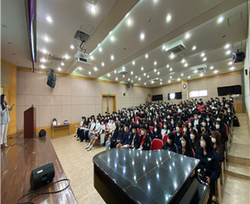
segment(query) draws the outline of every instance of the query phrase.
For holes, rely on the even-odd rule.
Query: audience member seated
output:
[[[113,134],[113,135],[111,139],[110,149],[111,148],[116,148],[117,144],[119,144],[123,138],[124,136],[125,131],[124,130],[124,122],[122,121],[119,129],[117,134]]]
[[[190,143],[190,141],[189,137],[185,134],[183,134],[183,136],[181,138],[182,154],[183,155],[190,157],[193,157],[194,156],[193,153]]]
[[[162,141],[161,131],[160,127],[157,123],[157,125],[155,125],[153,132],[151,135],[151,139],[153,142],[153,139],[161,139]]]
[[[78,139],[80,131],[82,127],[84,127],[85,124],[86,126],[86,120],[85,122],[86,118],[82,116],[81,121],[79,125],[80,126],[77,126],[74,136],[75,137],[77,137]]]
[[[200,149],[200,142],[197,131],[193,129],[192,129],[190,133],[190,143],[191,147],[194,151],[195,153],[199,147]]]
[[[167,143],[166,141],[162,148],[163,150],[167,150],[177,153],[177,147],[175,143],[174,142],[174,134],[172,133],[171,132],[168,136]]]
[[[224,151],[221,141],[221,136],[219,131],[214,131],[212,134],[212,135],[211,139],[213,144],[214,150],[216,153],[218,157],[219,162],[224,162],[225,157],[224,156]]]
[[[113,130],[113,125],[112,126],[112,130],[111,127],[108,134],[108,138],[106,142],[105,141],[106,150],[108,150],[111,144],[111,141],[113,140],[111,140],[113,136],[116,138],[118,134],[119,130],[119,128],[118,124],[113,122],[113,120],[111,120],[111,124],[113,124],[114,124],[115,130]]]
[[[177,147],[177,153],[182,154],[182,150],[181,141],[182,134],[181,131],[182,125],[181,123],[177,123],[176,128],[176,133],[174,135],[175,139],[174,137],[174,141]]]
[[[147,134],[148,127],[146,125],[142,125],[141,130],[141,136],[137,146],[136,149],[145,150],[150,150],[151,146],[151,139],[148,133]]]

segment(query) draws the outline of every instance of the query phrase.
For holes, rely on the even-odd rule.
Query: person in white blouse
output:
[[[168,135],[170,132],[170,128],[169,130],[168,124],[169,123],[165,122],[163,123],[163,127],[161,131],[162,138],[165,136],[163,135]]]

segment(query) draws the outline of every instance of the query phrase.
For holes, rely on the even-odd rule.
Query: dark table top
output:
[[[67,178],[62,167],[51,142],[49,137],[41,138],[35,137],[37,138],[25,139],[23,138],[23,134],[17,135],[8,138],[8,148],[1,148],[1,202],[5,204],[12,204],[17,203],[18,199],[29,191],[30,187],[30,179],[31,171],[36,168],[42,166],[51,162],[53,162],[54,166],[55,174],[53,181],[56,181]],[[52,203],[54,204],[58,203],[63,204],[76,204],[77,202],[71,187],[66,189],[66,190],[56,194],[42,195],[35,198],[32,202],[42,204],[40,203],[48,204]],[[69,184],[65,181],[54,185],[48,188],[47,192],[57,191],[64,188]],[[20,201],[24,202],[30,199],[33,195],[32,195]]]
[[[199,160],[171,152],[166,150],[150,151],[143,151],[128,149],[114,149],[97,154],[93,159],[94,164],[98,166],[109,178],[131,198],[138,203],[167,203],[171,201],[180,189],[190,175],[196,168],[199,163]]]

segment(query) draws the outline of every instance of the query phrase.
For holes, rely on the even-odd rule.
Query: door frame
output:
[[[101,106],[102,110],[101,108],[102,116],[104,114],[103,111],[103,98],[106,97],[107,97],[107,106],[109,110],[109,104],[108,97],[114,97],[113,106],[113,112],[116,112],[116,94],[112,94],[110,95],[106,94],[102,94],[102,99],[101,97],[102,103],[102,108]]]

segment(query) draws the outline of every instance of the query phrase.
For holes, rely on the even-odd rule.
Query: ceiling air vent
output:
[[[62,61],[65,59],[61,56],[60,56],[53,54],[48,54],[47,59],[49,60],[58,61]]]
[[[125,75],[128,74],[128,71],[124,70],[120,70],[122,71],[118,71],[118,75],[119,74]]]
[[[181,42],[183,41],[179,41],[175,43],[168,47],[168,45],[166,51],[166,52],[176,54],[186,49],[185,45]]]
[[[206,72],[206,67],[202,67],[197,69],[199,73],[203,73]]]

